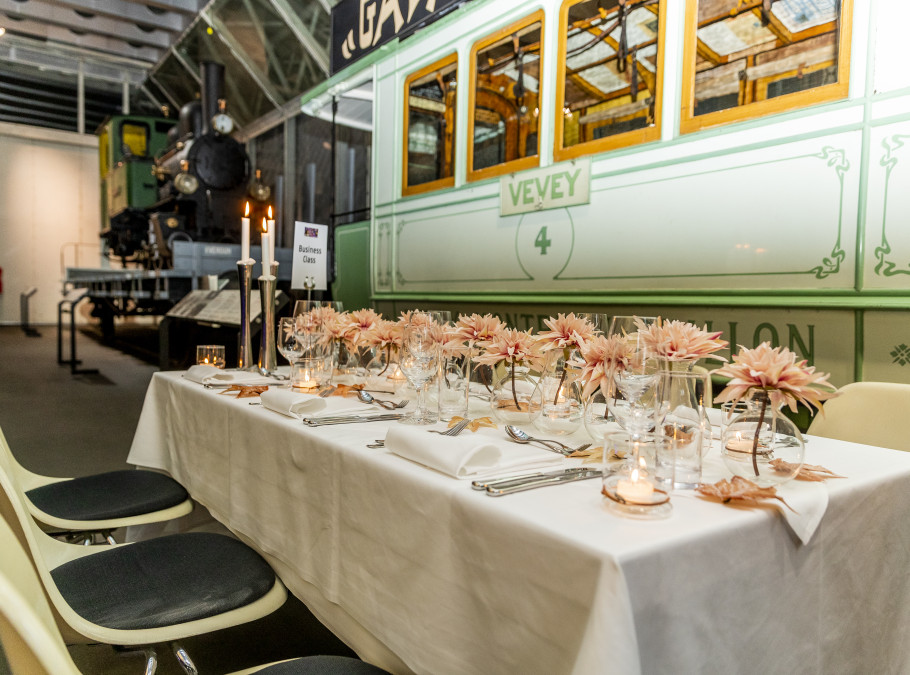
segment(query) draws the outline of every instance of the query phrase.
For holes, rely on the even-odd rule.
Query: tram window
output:
[[[469,108],[468,180],[478,180],[532,167],[539,165],[540,81],[542,55],[541,42],[544,18],[542,10],[475,43],[471,52],[472,77]]]
[[[409,76],[405,83],[406,100],[404,170],[402,194],[406,195],[419,193],[454,185],[456,88],[457,55],[453,54]]]
[[[662,81],[661,71],[665,13],[663,0],[566,0],[561,7],[557,89],[562,93],[557,98],[559,109],[556,116],[554,158],[560,160],[659,139]]]
[[[852,0],[777,0],[773,2],[744,2],[740,0],[692,0],[687,6],[681,129],[684,133],[735,121],[768,115],[846,97],[848,91],[849,51],[851,32]]]
[[[131,155],[134,157],[146,157],[148,153],[148,141],[149,129],[147,124],[142,123],[124,122],[121,127],[122,151],[124,155]]]

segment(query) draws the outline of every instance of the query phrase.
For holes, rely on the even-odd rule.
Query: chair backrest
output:
[[[19,543],[16,535],[4,520],[0,520],[0,622],[0,640],[13,673],[24,673],[39,675],[78,675],[79,671],[71,659],[58,630],[51,610],[30,559]]]
[[[823,403],[823,413],[817,413],[808,430],[809,434],[870,445],[910,451],[910,385],[904,384],[876,382],[855,382],[840,388],[840,395]]]

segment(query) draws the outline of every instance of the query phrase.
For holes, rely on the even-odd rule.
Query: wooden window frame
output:
[[[687,0],[686,8],[682,79],[682,92],[680,130],[682,134],[693,133],[704,129],[781,113],[824,103],[845,99],[849,91],[850,56],[853,18],[853,0],[842,0],[841,13],[841,25],[837,32],[837,82],[807,90],[786,94],[770,99],[755,101],[736,107],[695,116],[694,112],[697,38],[697,12],[698,0]],[[786,78],[787,73],[769,78],[761,78],[757,81],[765,90],[769,82]]]
[[[540,134],[543,120],[542,109],[538,117],[537,150],[536,155],[520,158],[477,170],[473,169],[474,157],[474,131],[477,73],[477,55],[482,49],[523,28],[539,22],[540,26],[541,45],[538,65],[540,76],[539,80],[538,101],[543,102],[544,61],[545,23],[544,9],[540,9],[474,43],[470,52],[470,78],[468,104],[468,127],[466,135],[467,147],[467,181],[472,182],[537,167],[540,163]]]
[[[453,140],[452,176],[442,178],[412,186],[408,184],[408,171],[410,104],[410,88],[412,83],[435,71],[440,70],[454,64],[457,84],[458,54],[454,52],[407,76],[404,83],[404,120],[402,184],[402,196],[408,196],[455,186],[457,147],[457,110],[452,110]],[[457,107],[457,87],[456,89],[456,109]]]
[[[567,23],[569,8],[585,0],[565,0],[560,7],[559,18],[559,37],[557,73],[554,136],[554,161],[564,161],[586,155],[600,153],[616,149],[655,141],[661,139],[661,127],[666,29],[666,0],[659,0],[658,9],[658,23],[656,64],[658,64],[654,96],[654,124],[642,129],[637,129],[594,140],[578,143],[567,147],[563,146],[565,127],[564,104],[567,39]]]

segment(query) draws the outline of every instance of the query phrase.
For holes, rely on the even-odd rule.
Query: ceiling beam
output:
[[[167,11],[175,12],[193,17],[199,12],[206,3],[205,0],[124,0],[127,2],[149,7],[155,7]]]
[[[73,10],[68,8],[37,2],[20,3],[13,0],[0,0],[0,12],[4,12],[12,20],[10,28],[14,28],[16,19],[21,18],[45,23],[51,26],[86,34],[120,39],[137,46],[145,46],[163,50],[168,48],[174,39],[171,33],[157,29],[147,32],[139,28],[135,23],[97,16],[90,18],[82,17]]]
[[[19,21],[7,21],[6,26],[8,35],[21,35],[40,38],[65,45],[69,45],[92,51],[101,52],[115,56],[120,56],[144,62],[151,66],[159,61],[164,51],[148,46],[134,47],[121,39],[89,34],[83,35],[77,35],[64,28],[26,19]]]
[[[269,0],[276,11],[287,24],[298,40],[310,55],[325,76],[329,76],[330,62],[328,50],[325,45],[319,43],[294,10],[287,0]]]
[[[132,22],[152,28],[157,28],[179,35],[186,29],[193,17],[186,14],[168,11],[158,13],[152,12],[145,4],[137,4],[124,0],[53,0],[50,4],[60,7],[91,13],[101,17],[123,20]],[[33,2],[48,3],[50,0],[33,0]]]

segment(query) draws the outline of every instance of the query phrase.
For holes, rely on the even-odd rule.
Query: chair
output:
[[[99,548],[78,546],[62,542],[45,533],[29,514],[28,502],[15,477],[5,439],[0,433],[0,514],[17,536],[31,558],[58,621],[58,626],[70,642],[91,641],[130,647],[167,643],[252,621],[277,610],[286,600],[286,590],[267,563],[254,551],[232,537],[208,533],[177,534],[141,542]],[[154,672],[155,654],[150,652],[147,672]],[[181,664],[188,673],[197,672],[188,659]]]
[[[910,385],[904,384],[877,382],[855,382],[840,388],[840,395],[825,402],[823,406],[823,413],[817,413],[808,429],[808,434],[865,444],[902,450],[910,452]]]
[[[83,533],[90,544],[94,533],[101,533],[111,544],[115,543],[110,535],[110,531],[117,528],[164,521],[184,516],[192,511],[192,502],[186,490],[176,481],[164,474],[150,471],[123,470],[76,478],[59,478],[40,475],[29,471],[18,463],[4,439],[0,446],[0,453],[6,455],[10,470],[26,495],[29,513],[49,531],[76,533]]]
[[[33,675],[80,675],[66,648],[31,562],[7,523],[0,519],[0,550],[4,551],[0,559],[0,640],[13,673]],[[385,671],[355,659],[335,656],[314,656],[248,669],[234,675],[257,673],[264,675],[382,675]]]

